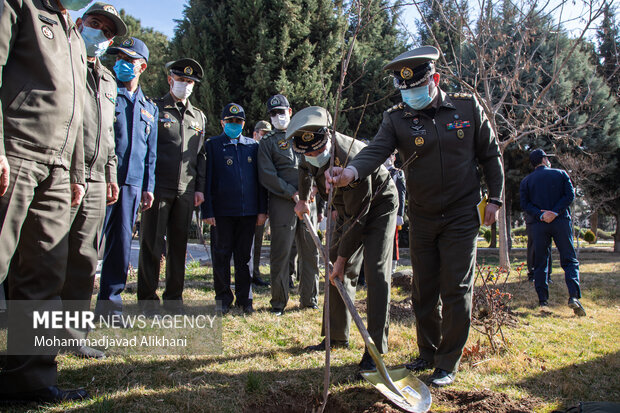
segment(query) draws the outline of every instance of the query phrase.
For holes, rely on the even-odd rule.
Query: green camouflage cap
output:
[[[127,34],[127,26],[120,17],[119,13],[113,5],[101,2],[95,2],[84,14],[84,16],[96,14],[97,15],[101,15],[108,18],[115,23],[116,31],[115,36],[119,36],[121,37]]]
[[[269,122],[262,120],[258,122],[257,122],[254,128],[254,131],[266,131],[268,132],[272,130],[271,124]]]

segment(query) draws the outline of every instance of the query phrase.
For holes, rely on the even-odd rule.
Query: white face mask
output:
[[[287,110],[284,114],[280,114],[271,118],[271,122],[274,127],[279,130],[286,130],[290,122],[290,115],[288,111]]]
[[[184,101],[189,98],[192,93],[194,85],[187,82],[177,81],[172,78],[173,84],[171,90],[172,94],[178,99]]]

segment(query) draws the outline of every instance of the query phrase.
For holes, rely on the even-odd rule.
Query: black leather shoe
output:
[[[230,311],[230,306],[222,306],[221,311],[222,315],[225,315],[229,313]]]
[[[258,276],[254,276],[252,279],[252,283],[258,286],[269,286],[270,284],[270,282],[264,280]]]
[[[580,317],[586,316],[586,314],[585,310],[577,298],[573,297],[570,297],[568,301],[568,306],[574,311],[575,315],[579,316]]]
[[[438,368],[436,368],[430,378],[430,385],[438,387],[442,387],[450,385],[454,382],[455,376],[455,372],[451,372]]]
[[[282,316],[284,313],[284,309],[281,309],[271,308],[269,311],[273,314],[277,316]]]
[[[418,357],[410,363],[406,364],[405,365],[406,368],[410,370],[418,372],[426,370],[432,368],[432,363],[420,357]]]
[[[325,351],[326,346],[325,345],[325,339],[324,339],[318,344],[305,347],[306,352],[307,351]],[[331,344],[330,348],[332,349],[337,348],[348,348],[349,346],[349,341],[331,340]]]
[[[254,311],[252,304],[248,304],[248,305],[243,306],[243,313],[249,315],[251,315]]]
[[[367,351],[365,351],[359,365],[361,371],[372,371],[376,370],[376,365],[374,361],[370,355]]]
[[[546,301],[540,301],[539,304],[540,307],[548,307],[548,302]]]
[[[0,393],[0,402],[9,403],[27,403],[31,402],[48,403],[60,403],[66,401],[77,401],[91,398],[87,391],[83,389],[69,390],[63,390],[55,386],[48,387],[28,392],[10,393]]]

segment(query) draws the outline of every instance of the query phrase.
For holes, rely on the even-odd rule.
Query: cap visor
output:
[[[146,60],[148,60],[144,56],[132,50],[127,49],[122,47],[112,47],[114,48],[109,48],[107,52],[108,54],[113,55],[117,54],[120,52],[122,52],[128,56],[132,58],[142,58]]]

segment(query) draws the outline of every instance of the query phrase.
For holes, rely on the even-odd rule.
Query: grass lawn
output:
[[[67,354],[58,356],[59,386],[67,388],[85,386],[95,398],[84,402],[45,407],[15,408],[9,411],[63,412],[68,411],[113,412],[310,412],[320,404],[323,381],[324,353],[304,353],[304,346],[320,342],[321,311],[308,309],[299,310],[299,298],[296,288],[292,293],[287,311],[281,318],[268,313],[270,293],[269,288],[258,288],[254,296],[255,313],[247,318],[235,309],[223,319],[223,354],[214,356],[176,357],[110,357],[101,361],[86,361]],[[583,401],[620,401],[620,258],[618,254],[581,251],[582,302],[589,315],[578,319],[567,306],[567,291],[556,256],[550,304],[546,311],[539,310],[533,285],[513,271],[506,287],[512,295],[510,309],[517,323],[503,330],[509,345],[502,353],[494,354],[483,336],[472,330],[467,346],[468,356],[464,358],[455,384],[448,389],[433,389],[433,412],[467,411],[478,412],[547,412]],[[328,412],[388,412],[397,410],[369,384],[356,378],[357,366],[363,351],[363,342],[357,331],[351,331],[351,349],[337,349],[332,352],[332,383]],[[417,356],[416,338],[407,287],[392,287],[392,323],[390,329],[390,351],[385,357],[387,365],[399,365]],[[213,299],[211,268],[194,265],[188,269],[186,299]],[[492,264],[497,260],[491,255],[480,255],[479,263]],[[126,296],[135,298],[135,273],[134,275]],[[366,290],[359,289],[357,301],[365,300]],[[262,266],[262,274],[268,274],[268,267]],[[515,257],[515,264],[522,262],[523,257]],[[430,374],[420,374],[422,380]]]

